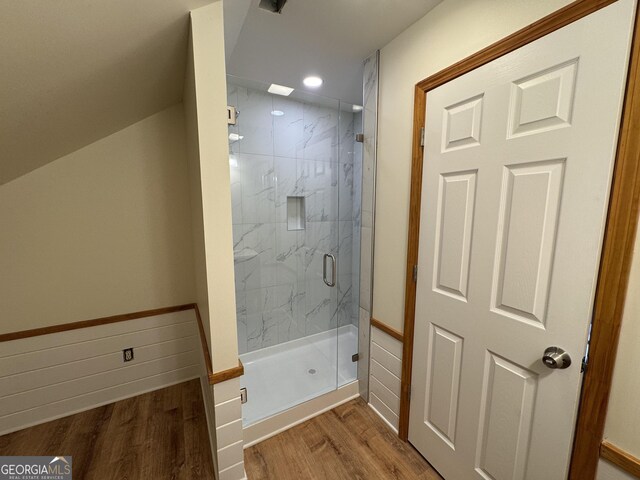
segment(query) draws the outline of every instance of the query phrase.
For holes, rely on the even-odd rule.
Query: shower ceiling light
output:
[[[273,110],[271,113],[272,116],[277,116],[277,117],[285,115],[284,114],[284,112],[280,110]]]
[[[276,94],[284,96],[288,96],[292,93],[294,89],[292,88],[276,84],[271,84],[268,90],[269,93]]]
[[[363,106],[359,105],[353,105],[352,107],[352,111],[355,112],[361,112],[363,110]]]
[[[316,88],[320,87],[323,83],[323,81],[320,77],[314,76],[307,76],[303,81],[304,85],[311,88]]]

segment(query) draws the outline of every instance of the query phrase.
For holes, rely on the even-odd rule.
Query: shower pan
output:
[[[268,85],[233,77],[228,77],[228,104],[237,110],[235,124],[229,124],[229,138],[239,353],[246,370],[240,385],[247,389],[247,401],[243,406],[243,425],[248,426],[357,380],[358,325],[362,157],[361,144],[355,141],[355,134],[361,131],[362,119],[361,108],[336,100],[295,91],[288,97],[267,93]]]

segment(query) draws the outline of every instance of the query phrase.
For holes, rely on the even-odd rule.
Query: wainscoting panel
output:
[[[199,377],[203,372],[202,351],[194,309],[180,311],[115,323],[3,342],[0,351],[0,435],[143,393]],[[123,350],[127,348],[134,348],[134,359],[124,363]]]
[[[401,389],[402,343],[390,335],[372,325],[371,330],[371,356],[369,386],[369,404],[396,432],[398,428],[400,397]]]
[[[612,463],[608,462],[608,461],[601,458],[599,461],[597,473],[596,480],[637,480],[637,477],[626,472]]]
[[[239,378],[234,378],[213,385],[213,394],[215,402],[216,434],[217,455],[218,467],[220,474],[220,480],[240,480],[245,478],[244,468],[243,445],[242,410],[240,395],[240,383]]]

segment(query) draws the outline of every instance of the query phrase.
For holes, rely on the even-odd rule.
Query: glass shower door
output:
[[[340,267],[339,249],[339,101],[294,92],[289,98],[267,93],[268,85],[229,76],[228,83],[229,103],[239,111],[236,124],[229,131],[239,352],[246,370],[240,384],[248,389],[248,401],[243,407],[244,424],[249,425],[338,387],[338,291]]]
[[[357,379],[358,370],[356,356],[359,351],[359,337],[358,333],[359,321],[360,257],[360,246],[362,179],[362,143],[356,141],[356,134],[362,132],[362,106],[340,102],[338,166],[339,203],[338,242],[338,277],[337,281],[338,295],[338,387],[343,386]]]
[[[305,95],[298,98],[303,101],[302,110],[303,135],[297,162],[298,167],[297,190],[304,199],[305,215],[305,228],[300,237],[299,265],[300,269],[298,276],[299,290],[304,301],[299,311],[305,323],[304,351],[305,357],[302,363],[306,372],[304,386],[300,385],[300,390],[305,392],[304,401],[336,389],[338,385],[338,274],[340,270],[339,245],[339,122],[340,114],[339,101]],[[278,105],[285,107],[289,102],[278,99]]]

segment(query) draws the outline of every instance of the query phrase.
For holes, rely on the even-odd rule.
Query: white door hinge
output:
[[[245,404],[246,403],[248,399],[248,394],[246,386],[240,389],[240,396],[241,404]]]
[[[231,125],[236,125],[236,123],[238,112],[234,106],[227,106],[227,116],[228,124]]]
[[[420,142],[420,146],[424,147],[425,143],[425,127],[421,127]]]
[[[414,283],[417,283],[418,270],[418,266],[416,265],[414,265],[413,268],[413,279]]]

